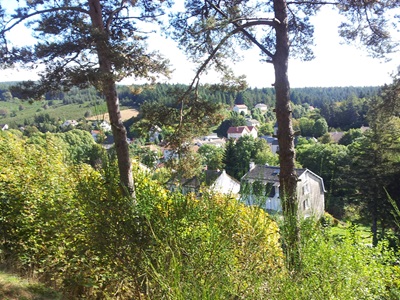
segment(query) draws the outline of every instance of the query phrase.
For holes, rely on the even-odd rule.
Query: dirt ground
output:
[[[127,109],[125,110],[121,110],[121,115],[122,121],[128,120],[129,119],[133,117],[136,117],[139,113],[137,110],[133,109]],[[105,115],[100,115],[92,116],[88,118],[85,119],[89,120],[105,120],[108,122],[110,122],[108,113],[103,114]]]

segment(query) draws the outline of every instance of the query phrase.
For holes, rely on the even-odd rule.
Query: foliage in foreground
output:
[[[0,136],[0,148],[4,159],[0,161],[1,255],[2,262],[27,274],[33,275],[59,288],[67,297],[106,298],[139,298],[145,294],[157,298],[162,295],[171,299],[175,297],[171,292],[171,287],[199,298],[204,294],[228,297],[242,296],[255,288],[251,274],[267,274],[271,276],[282,269],[282,258],[277,225],[262,211],[245,207],[233,199],[216,196],[206,195],[200,199],[170,193],[138,171],[137,186],[137,206],[119,188],[115,164],[104,159],[106,166],[102,172],[97,172],[87,165],[70,165],[64,162],[62,150],[56,148],[50,134],[45,144],[29,144],[24,140],[3,132]],[[225,287],[220,287],[223,279]]]
[[[303,254],[304,268],[294,277],[285,270],[277,225],[260,209],[243,206],[234,199],[206,193],[200,198],[169,193],[146,175],[138,171],[136,180],[137,204],[125,197],[119,187],[115,163],[104,158],[104,169],[95,172],[88,164],[70,165],[64,161],[63,150],[56,146],[50,134],[44,144],[31,144],[8,133],[0,133],[0,148],[3,158],[0,162],[0,205],[1,263],[41,280],[59,289],[66,298],[76,299],[306,299],[394,299],[399,296],[399,268],[393,265],[395,258],[385,247],[367,248],[361,245],[354,236],[338,238],[313,223],[304,228]]]

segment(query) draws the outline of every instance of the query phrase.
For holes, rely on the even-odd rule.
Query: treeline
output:
[[[317,107],[322,107],[324,104],[343,101],[349,98],[368,98],[377,94],[380,87],[308,87],[306,88],[295,88],[291,89],[291,99],[294,104],[308,104]],[[175,103],[187,86],[180,84],[158,84],[154,85],[139,85],[135,86],[121,85],[117,86],[121,104],[131,106],[139,106],[145,102],[156,102],[169,105]],[[238,92],[217,89],[208,85],[204,85],[199,88],[199,95],[205,100],[230,106],[237,104],[245,104],[250,107],[254,107],[258,103],[264,103],[270,106],[274,106],[275,100],[275,92],[273,88],[249,88],[244,91]],[[44,96],[46,100],[62,100],[64,104],[78,103],[82,103],[90,101],[102,100],[102,97],[93,87],[85,89],[73,88],[68,91],[61,91],[48,93]],[[17,93],[10,92],[10,88],[15,82],[4,83],[0,83],[0,101],[10,101],[15,97],[19,98]]]

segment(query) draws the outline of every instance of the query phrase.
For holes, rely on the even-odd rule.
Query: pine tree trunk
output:
[[[297,176],[295,172],[295,167],[294,134],[292,126],[290,99],[290,87],[288,77],[288,68],[289,48],[288,25],[287,9],[285,0],[274,0],[274,5],[275,17],[281,22],[276,27],[276,52],[274,56],[273,61],[275,71],[276,113],[278,128],[278,133],[280,168],[280,195],[284,220],[283,237],[285,245],[285,249],[288,268],[293,271],[297,270],[300,266],[300,234],[298,216],[298,203],[296,191],[297,185]]]
[[[132,197],[135,197],[131,160],[129,154],[129,146],[127,140],[127,133],[122,121],[119,106],[119,100],[117,95],[115,79],[114,79],[112,71],[112,63],[110,59],[110,54],[108,42],[108,36],[106,28],[104,27],[102,14],[101,5],[99,0],[88,0],[89,7],[89,11],[93,27],[93,34],[96,35],[96,43],[97,53],[99,61],[100,77],[99,83],[101,86],[100,88],[105,97],[109,114],[113,134],[116,153],[117,155],[120,179],[122,185]]]

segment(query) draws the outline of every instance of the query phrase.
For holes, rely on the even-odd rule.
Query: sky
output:
[[[365,51],[352,46],[341,44],[341,40],[337,33],[337,29],[340,22],[340,17],[330,9],[326,8],[320,11],[317,16],[310,18],[315,26],[315,44],[314,51],[316,58],[308,62],[290,59],[289,64],[289,79],[291,87],[323,87],[346,86],[377,86],[392,82],[391,75],[395,73],[400,63],[400,55],[392,55],[390,62],[385,62],[369,57]],[[162,78],[161,82],[190,84],[195,72],[195,66],[188,61],[183,53],[177,48],[175,43],[157,35],[153,35],[149,40],[150,49],[157,50],[170,59],[174,72],[170,81]],[[260,62],[258,49],[254,48],[242,53],[244,60],[231,66],[237,75],[246,75],[249,87],[270,87],[274,81],[274,72],[272,64]],[[32,71],[0,70],[0,82],[5,81],[32,80],[37,79]],[[18,34],[15,34],[17,44],[23,44],[29,40],[29,32],[20,26]],[[201,78],[201,83],[214,83],[219,79],[216,74],[212,73]],[[139,83],[132,79],[125,79],[122,84]],[[0,0],[4,6],[5,0]]]

